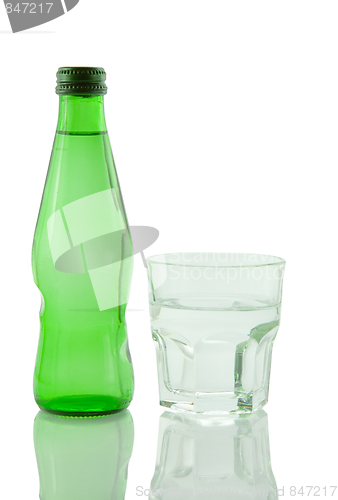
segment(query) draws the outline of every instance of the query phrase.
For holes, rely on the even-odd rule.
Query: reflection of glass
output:
[[[160,417],[160,424],[158,450],[155,473],[151,485],[151,500],[159,500],[170,498],[192,498],[200,500],[206,500],[218,498],[235,498],[239,499],[258,498],[277,499],[277,489],[270,463],[270,457],[267,415],[262,409],[250,415],[242,415],[234,419],[214,417],[196,416],[181,413],[177,414],[166,412]]]
[[[175,409],[199,413],[228,412],[244,413],[260,408],[267,402],[268,396],[272,348],[279,326],[283,272],[285,263],[281,258],[264,255],[242,254],[180,253],[160,255],[148,258],[149,283],[150,287],[149,296],[152,334],[156,345],[160,396],[160,404]]]
[[[70,418],[57,416],[43,412],[38,412],[34,426],[34,441],[40,480],[40,500],[123,500],[125,494],[128,466],[132,451],[134,436],[134,427],[130,411],[125,410],[110,416],[98,418]]]

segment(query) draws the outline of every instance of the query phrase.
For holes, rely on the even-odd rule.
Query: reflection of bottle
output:
[[[106,92],[105,73],[102,68],[59,68],[56,92],[60,95],[59,116],[56,135],[34,238],[33,253],[33,270],[35,282],[42,294],[42,305],[40,314],[41,328],[34,380],[35,397],[39,406],[53,413],[68,415],[94,415],[111,413],[128,406],[133,395],[133,375],[128,346],[125,313],[129,293],[133,262],[130,234],[105,123],[103,96]]]
[[[34,429],[34,441],[40,480],[40,498],[44,500],[123,500],[125,495],[128,465],[132,453],[134,434],[134,427],[130,412],[126,410],[117,414],[101,418],[89,419],[67,418],[49,414],[44,412],[39,412],[35,420]]]
[[[237,498],[242,500],[249,498],[267,498],[271,500],[277,499],[277,486],[271,469],[270,460],[267,415],[262,409],[252,414],[239,416],[235,419],[200,416],[190,416],[165,412],[160,418],[160,426],[156,469],[151,485],[151,500],[159,500],[170,498],[191,498],[207,500],[217,498]]]

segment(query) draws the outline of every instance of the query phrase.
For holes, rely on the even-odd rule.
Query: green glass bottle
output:
[[[107,90],[104,70],[100,68],[67,67],[58,70],[56,92],[59,96],[59,115],[56,134],[34,237],[32,260],[34,280],[42,295],[42,302],[40,314],[41,329],[34,376],[34,393],[38,406],[55,414],[89,416],[109,414],[128,406],[133,396],[133,374],[128,345],[125,311],[129,295],[133,264],[132,242],[106,127],[103,100]]]

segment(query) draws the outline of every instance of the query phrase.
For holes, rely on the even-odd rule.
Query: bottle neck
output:
[[[74,135],[99,134],[107,133],[104,111],[104,96],[73,96],[61,95],[59,98],[59,114],[57,128],[57,133]]]

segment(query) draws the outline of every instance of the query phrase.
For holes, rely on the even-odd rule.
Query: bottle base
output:
[[[116,398],[110,396],[92,395],[85,395],[77,396],[66,396],[47,400],[35,399],[40,409],[56,415],[74,417],[94,417],[108,415],[118,412],[128,407],[131,401],[130,399]]]

